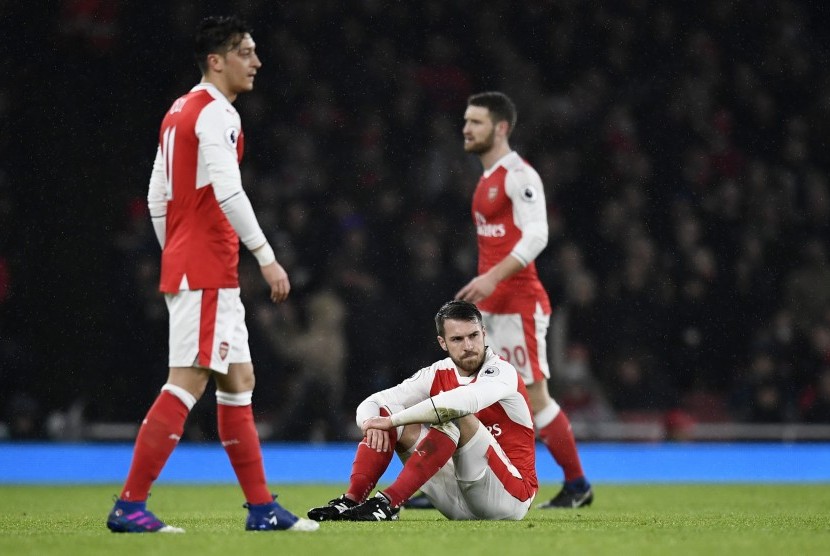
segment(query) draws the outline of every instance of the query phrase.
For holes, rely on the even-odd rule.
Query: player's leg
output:
[[[496,440],[483,424],[479,423],[475,433],[469,441],[458,449],[453,457],[456,478],[461,494],[470,514],[466,519],[511,520],[520,520],[525,516],[536,494],[536,488],[525,480],[517,468],[513,465]]]
[[[312,508],[307,513],[308,517],[316,521],[328,521],[341,519],[343,512],[364,502],[390,464],[393,455],[393,451],[384,452],[378,451],[370,447],[364,439],[358,444],[353,462],[347,491],[340,496],[329,501],[326,505]],[[408,425],[390,430],[390,443],[394,446],[396,451],[407,450],[417,441],[421,425]],[[391,413],[388,408],[384,407],[380,411],[381,415],[387,416]]]
[[[219,436],[245,496],[249,512],[246,522],[246,530],[253,531],[275,530],[312,531],[319,527],[318,523],[298,517],[278,504],[268,488],[264,468],[261,447],[253,416],[252,403],[254,380],[253,367],[251,363],[235,363],[230,365],[227,376],[215,373],[217,405],[217,420]]]
[[[495,439],[474,415],[469,415],[454,421],[459,431],[459,443],[451,459],[420,487],[441,513],[449,519],[458,520],[481,519],[521,519],[527,511],[532,501],[535,490],[523,481],[519,472],[510,462]],[[394,484],[383,491],[389,500],[395,495],[389,491],[395,488]],[[419,442],[418,449],[423,445]],[[383,506],[382,502],[375,505]]]
[[[454,460],[450,459],[443,467],[425,483],[421,487],[420,495],[429,505],[420,509],[436,509],[448,519],[457,520],[473,519],[474,517],[462,495],[456,476]],[[403,507],[408,508],[405,504]]]
[[[352,467],[348,489],[345,493],[346,497],[357,503],[365,501],[391,462],[394,451],[380,452],[372,448],[366,443],[365,438],[358,445]],[[390,445],[394,446],[396,452],[405,451],[412,447],[417,440],[421,429],[421,425],[408,425],[390,430]],[[389,416],[392,412],[387,408],[383,406],[380,410],[380,415]]]
[[[227,376],[216,373],[217,425],[219,438],[227,454],[248,504],[267,504],[273,499],[267,485],[262,458],[260,443],[253,416],[252,405],[253,388],[255,380],[252,363],[231,363]]]
[[[450,459],[455,451],[460,440],[460,429],[455,423],[451,422],[443,425],[434,425],[428,428],[425,435],[419,441],[405,461],[402,471],[391,485],[383,490],[393,507],[399,507],[446,464]]]
[[[495,351],[504,357],[516,367],[527,387],[537,435],[564,473],[563,491],[542,507],[578,507],[590,504],[594,497],[583,470],[570,423],[565,413],[550,395],[548,388],[550,370],[547,358],[547,344],[546,339],[551,315],[540,304],[533,302],[520,314],[494,314],[481,312],[491,345]]]
[[[406,458],[401,472],[390,486],[378,492],[375,498],[368,499],[364,503],[344,511],[342,515],[343,519],[359,521],[377,521],[397,519],[399,510],[402,504],[447,464],[456,448],[460,437],[460,430],[454,422],[441,425],[434,425],[428,428]]]
[[[445,469],[453,467],[450,465],[443,468],[427,483],[432,488],[422,487],[421,491],[415,494],[403,502],[401,507],[409,509],[436,509],[434,500],[438,497],[447,498],[442,507],[448,507],[452,505],[452,500],[459,498],[451,496],[451,490],[456,487],[454,474],[450,468],[448,473],[444,473]],[[422,433],[421,437],[416,439],[416,442],[412,443],[403,451],[399,452],[401,459],[404,463],[411,455],[416,445],[428,431],[428,427],[421,426]]]
[[[132,462],[120,498],[126,501],[146,501],[151,487],[180,440],[188,414],[204,390],[208,375],[205,370],[190,368],[170,368],[169,378],[143,420],[135,442]]]
[[[216,320],[210,358],[210,364],[216,386],[218,433],[244,494],[249,514],[246,523],[246,530],[277,530],[310,531],[315,530],[320,526],[315,522],[298,517],[281,507],[274,499],[268,488],[264,468],[261,447],[253,416],[252,401],[255,379],[248,343],[248,334],[244,319],[245,312],[239,296],[239,288],[217,290],[216,311]]]
[[[181,437],[187,415],[204,392],[209,376],[209,371],[197,366],[202,348],[200,344],[200,330],[204,321],[212,322],[211,310],[205,308],[202,291],[197,290],[165,295],[170,317],[169,346],[169,373],[167,381],[142,423],[135,444],[131,466],[121,494],[108,518],[107,526],[114,532],[144,532],[165,531],[170,529],[146,510],[146,502],[151,486],[158,476]]]
[[[178,528],[168,526],[146,509],[146,502],[151,488],[181,438],[187,416],[198,398],[193,392],[202,393],[207,380],[207,374],[202,370],[190,368],[170,368],[170,377],[143,420],[135,442],[131,465],[121,493],[109,515],[107,523],[109,529],[114,532],[183,532]],[[182,387],[189,383],[191,388]]]
[[[591,504],[593,500],[593,493],[582,467],[570,421],[555,400],[550,397],[546,380],[526,385],[534,414],[534,420],[538,436],[563,471],[564,475],[563,489],[552,499],[540,505],[541,508],[575,508]]]
[[[408,503],[417,498],[421,501],[416,509],[438,509],[447,519],[472,519],[473,515],[467,507],[466,503],[461,495],[458,483],[455,476],[455,467],[452,458],[442,467],[425,483],[420,487],[420,492],[402,504],[402,508],[413,508]],[[417,441],[406,453],[400,453],[401,460],[405,463],[414,452]],[[422,426],[422,432],[419,438],[418,442],[424,438],[429,431],[429,426]]]
[[[550,372],[547,363],[547,347],[546,340],[551,316],[537,307],[532,316],[534,335],[528,338],[531,369],[532,383],[526,383],[538,437],[563,471],[564,477],[563,489],[553,498],[539,506],[545,508],[576,508],[592,504],[593,493],[583,469],[570,422],[566,414],[550,395],[548,383]],[[529,316],[524,316],[525,328],[530,329]]]

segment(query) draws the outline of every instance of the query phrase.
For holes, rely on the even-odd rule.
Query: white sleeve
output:
[[[379,415],[380,408],[385,406],[392,408],[408,407],[428,398],[431,384],[435,375],[431,367],[420,370],[396,386],[377,392],[366,398],[358,407],[356,411],[356,422],[359,428],[367,418]]]
[[[199,156],[204,162],[207,172],[207,178],[212,186],[217,202],[241,241],[249,250],[253,251],[267,244],[267,240],[259,225],[251,203],[242,186],[237,153],[237,144],[241,131],[241,123],[235,110],[229,109],[226,103],[215,101],[207,105],[199,115],[195,129],[199,142]]]
[[[195,132],[199,141],[199,156],[207,171],[207,176],[197,176],[197,187],[210,183],[213,188],[216,199],[220,203],[243,189],[238,161],[237,144],[241,131],[241,124],[238,114],[228,103],[217,100],[206,105],[199,115],[195,127]]]
[[[499,401],[507,396],[516,389],[518,377],[515,371],[510,372],[504,367],[487,367],[480,372],[476,381],[465,386],[461,386],[449,391],[442,392],[417,404],[392,415],[392,424],[398,426],[413,423],[441,424],[460,417],[474,413]]]
[[[219,203],[220,207],[242,242],[249,250],[253,251],[266,244],[267,240],[257,221],[252,205],[244,190],[240,190],[235,194]]]
[[[147,202],[152,224],[159,243],[163,249],[166,239],[166,217],[167,209],[166,176],[164,168],[164,163],[160,148],[158,148],[153,165],[148,190]]]
[[[380,415],[380,409],[383,405],[380,400],[377,399],[375,393],[361,402],[358,406],[356,412],[356,416],[355,420],[359,428],[366,419]]]
[[[526,266],[531,263],[542,251],[547,245],[549,231],[548,227],[546,203],[543,185],[537,172],[531,166],[525,165],[519,169],[511,169],[506,175],[505,190],[512,203],[514,221],[522,233],[521,239],[514,247],[510,254]]]

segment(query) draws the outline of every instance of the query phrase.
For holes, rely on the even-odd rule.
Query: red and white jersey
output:
[[[529,491],[535,492],[538,486],[535,465],[535,434],[527,391],[515,368],[488,348],[485,361],[480,371],[474,376],[462,376],[451,359],[446,358],[418,371],[400,384],[372,395],[358,407],[357,419],[360,424],[366,418],[378,414],[377,408],[382,406],[412,408],[417,411],[413,406],[432,398],[428,403],[431,411],[433,406],[458,417],[473,414],[486,426],[522,477],[522,481]],[[398,415],[402,415],[408,410],[404,409]]]
[[[499,283],[493,294],[477,304],[481,310],[493,313],[520,313],[522,308],[527,307],[529,298],[541,304],[545,311],[550,312],[549,298],[539,279],[534,260],[547,244],[548,236],[547,212],[543,185],[537,172],[515,152],[510,152],[485,171],[478,183],[472,199],[472,215],[476,227],[478,243],[478,274],[483,274],[510,254],[524,264],[524,269]]]
[[[239,237],[220,207],[220,203],[243,193],[239,166],[243,152],[244,139],[239,114],[230,102],[212,84],[202,83],[175,101],[164,117],[159,134],[159,146],[150,182],[148,198],[151,205],[151,217],[166,218],[166,233],[163,243],[160,288],[163,292],[174,293],[182,289],[238,288]]]

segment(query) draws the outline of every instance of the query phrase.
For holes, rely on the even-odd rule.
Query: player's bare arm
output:
[[[266,265],[260,267],[261,272],[264,279],[270,288],[270,298],[273,303],[278,303],[286,300],[291,288],[287,273],[278,262],[274,261]]]
[[[455,299],[476,303],[488,297],[493,293],[500,282],[522,270],[524,266],[520,261],[511,255],[503,259],[484,274],[475,277],[456,293]]]

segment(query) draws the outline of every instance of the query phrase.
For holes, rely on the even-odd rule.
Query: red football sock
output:
[[[183,432],[184,424],[189,412],[188,408],[179,398],[167,391],[162,391],[151,407],[141,425],[135,443],[131,466],[120,499],[127,501],[146,501],[151,487],[178,443]]]
[[[547,425],[538,431],[539,437],[545,445],[557,463],[563,470],[566,482],[585,477],[577,450],[575,440],[569,420],[564,411],[560,410],[559,414]]]
[[[456,449],[455,441],[439,430],[431,428],[406,462],[401,472],[395,481],[383,491],[393,507],[397,507],[407,500],[449,460]]]
[[[346,496],[362,503],[367,497],[389,465],[394,454],[394,447],[397,441],[397,432],[394,428],[390,431],[390,444],[393,448],[386,452],[379,452],[369,447],[366,443],[365,438],[358,445],[352,467],[349,485]],[[382,408],[380,414],[386,416],[390,414]]]
[[[238,406],[232,406],[219,403],[217,407],[217,413],[218,433],[248,503],[256,505],[270,503],[273,499],[266,482],[260,443],[253,417],[252,405]]]

